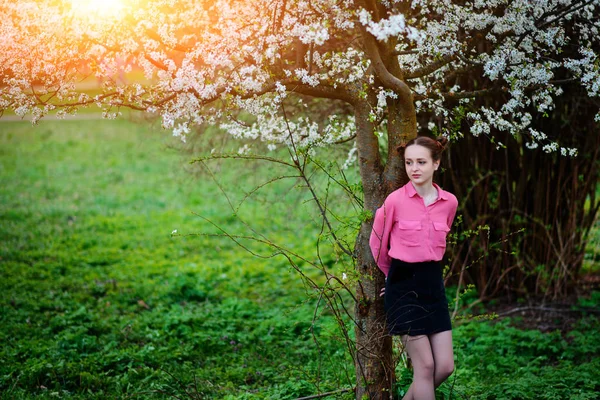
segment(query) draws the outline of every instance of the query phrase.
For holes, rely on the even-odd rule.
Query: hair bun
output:
[[[406,144],[398,146],[397,149],[401,157],[404,157],[404,152],[409,146],[416,145],[422,146],[428,149],[432,157],[433,161],[439,161],[448,141],[446,137],[441,136],[436,139],[431,138],[433,137],[422,135],[424,136],[417,136],[407,142]]]
[[[441,136],[436,139],[436,140],[440,146],[441,146],[442,150],[446,148],[448,141],[447,137]]]

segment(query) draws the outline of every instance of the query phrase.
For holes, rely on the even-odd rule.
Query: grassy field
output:
[[[354,373],[351,359],[345,351],[333,316],[324,308],[315,309],[317,301],[283,257],[268,257],[273,251],[246,240],[241,243],[266,258],[254,257],[229,239],[195,234],[220,232],[207,219],[235,234],[249,235],[259,230],[265,237],[292,250],[315,258],[315,238],[320,234],[313,205],[295,180],[278,180],[236,209],[252,187],[285,174],[271,167],[235,161],[211,165],[221,188],[201,166],[188,164],[191,156],[177,150],[167,132],[126,121],[45,121],[33,129],[28,123],[0,123],[0,395],[2,399],[49,398],[105,399],[138,398],[292,399],[353,386]],[[440,398],[525,399],[595,399],[600,389],[600,322],[592,312],[583,316],[568,334],[516,329],[510,320],[457,322],[455,331],[456,373],[439,391]],[[320,254],[334,272],[344,269],[330,250]],[[598,308],[600,293],[579,300],[582,306]],[[410,371],[398,367],[400,392],[410,380]],[[305,273],[318,280],[320,276],[306,267]],[[353,398],[348,392],[330,398]]]

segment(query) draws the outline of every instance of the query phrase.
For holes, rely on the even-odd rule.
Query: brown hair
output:
[[[419,145],[425,147],[430,150],[431,156],[434,161],[440,161],[442,153],[446,147],[448,142],[448,139],[442,136],[436,139],[426,136],[417,136],[405,144],[398,147],[397,150],[402,158],[404,156],[404,152],[406,148],[412,145]]]

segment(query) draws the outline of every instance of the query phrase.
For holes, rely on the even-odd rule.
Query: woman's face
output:
[[[415,145],[417,144],[406,147],[404,155],[406,172],[411,181],[416,185],[423,185],[431,182],[434,172],[439,166],[439,161],[433,161],[430,150],[420,145]]]

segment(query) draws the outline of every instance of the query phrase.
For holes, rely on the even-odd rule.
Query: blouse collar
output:
[[[409,181],[405,186],[407,193],[409,197],[413,197],[418,194],[411,181]],[[444,200],[448,200],[447,192],[442,189],[435,183],[433,183],[433,185],[438,191],[438,199]]]

